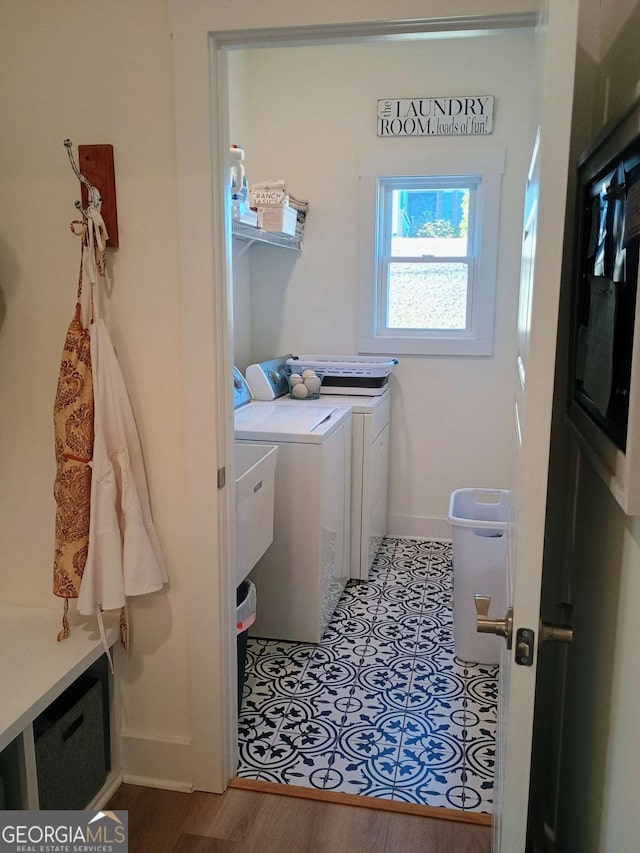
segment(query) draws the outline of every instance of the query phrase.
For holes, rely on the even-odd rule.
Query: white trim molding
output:
[[[493,346],[501,190],[501,178],[505,169],[506,149],[503,145],[461,142],[457,140],[433,140],[411,148],[398,141],[360,155],[360,274],[359,351],[363,353],[453,356],[490,356],[493,352]],[[396,177],[451,176],[479,180],[476,201],[476,231],[477,237],[475,283],[469,298],[469,328],[464,330],[418,332],[414,335],[390,330],[381,331],[379,299],[376,284],[378,205],[379,179]]]
[[[190,738],[138,735],[131,733],[121,733],[122,779],[127,783],[172,790],[189,792],[193,790],[192,744]]]
[[[424,3],[419,0],[367,3],[362,0],[348,0],[340,4],[302,4],[295,0],[263,4],[244,4],[229,0],[169,0],[169,24],[173,43],[183,348],[186,496],[185,517],[189,519],[184,560],[190,576],[190,615],[191,635],[188,666],[190,674],[192,715],[191,777],[183,770],[170,771],[164,759],[155,779],[191,778],[195,790],[222,792],[235,772],[237,765],[235,631],[235,587],[232,574],[234,521],[231,488],[216,489],[217,470],[225,466],[227,483],[233,483],[233,428],[230,283],[228,266],[230,231],[223,204],[228,144],[228,99],[226,50],[235,48],[354,41],[370,38],[443,37],[459,32],[477,33],[516,27],[531,27],[535,21],[536,0],[498,0],[494,15],[477,14],[477,0],[440,0],[431,4],[432,19],[424,19]],[[147,755],[146,747],[137,742],[128,744],[132,762],[125,779],[152,778],[150,766],[137,776],[138,756]],[[174,745],[160,748],[165,756],[188,751]]]

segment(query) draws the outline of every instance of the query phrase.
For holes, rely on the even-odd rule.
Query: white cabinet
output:
[[[362,544],[362,549],[367,548],[369,570],[387,530],[387,511],[389,448],[389,424],[387,424],[379,435],[373,441],[371,449],[371,458],[372,474],[370,480],[370,493],[368,497],[370,511],[363,517]]]
[[[56,639],[60,627],[62,606],[58,608],[0,605],[0,712],[0,771],[3,781],[5,807],[9,809],[39,809],[38,783],[33,722],[81,676],[90,671],[104,652],[97,627],[80,624],[72,625],[70,637],[60,643]],[[111,771],[101,792],[95,797],[93,802],[104,801],[120,782],[115,725],[117,717],[113,712],[113,679],[110,678],[109,700],[111,735]],[[112,647],[118,639],[118,626],[105,620],[107,643]]]
[[[387,531],[387,509],[389,449],[390,394],[385,394],[383,398],[360,398],[370,400],[375,408],[369,412],[353,412],[352,483],[352,534],[351,579],[366,580],[380,545]]]

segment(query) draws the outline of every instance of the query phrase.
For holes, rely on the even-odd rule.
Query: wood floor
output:
[[[431,853],[489,853],[491,846],[491,831],[489,827],[413,815],[398,814],[367,808],[230,788],[222,795],[200,793],[188,794],[123,784],[110,801],[108,809],[129,811],[129,853],[270,853]]]

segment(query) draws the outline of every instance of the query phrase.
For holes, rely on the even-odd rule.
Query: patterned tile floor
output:
[[[466,663],[455,656],[453,635],[451,554],[448,542],[384,539],[367,583],[349,582],[320,644],[316,645],[249,638],[243,706],[239,721],[239,776],[416,803],[488,813],[492,810],[498,680],[498,667]]]

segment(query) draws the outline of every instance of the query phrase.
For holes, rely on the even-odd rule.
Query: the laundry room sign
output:
[[[414,136],[433,136],[480,135],[492,133],[493,124],[494,96],[459,96],[455,97],[429,97],[409,99],[379,99],[377,116],[378,136],[385,137]]]

